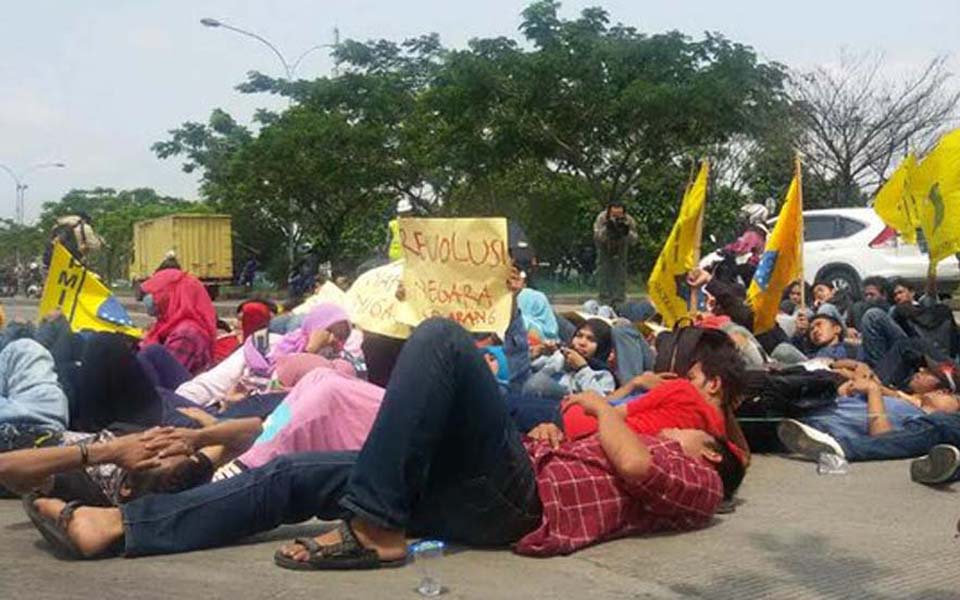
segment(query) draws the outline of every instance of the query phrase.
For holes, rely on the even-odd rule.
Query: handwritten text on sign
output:
[[[511,297],[506,285],[510,264],[508,249],[506,220],[501,218],[487,219],[400,219],[400,236],[405,258],[403,281],[406,292],[406,301],[400,315],[400,321],[415,325],[430,317],[439,316],[453,319],[471,331],[504,333],[510,321]]]
[[[410,327],[398,321],[398,308],[399,302],[396,297],[397,291],[403,272],[403,261],[398,261],[367,271],[356,280],[347,293],[349,309],[352,320],[363,330],[391,337],[404,339],[409,336]]]

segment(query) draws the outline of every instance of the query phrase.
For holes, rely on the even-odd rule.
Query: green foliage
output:
[[[759,61],[753,49],[710,32],[696,41],[676,31],[652,35],[612,22],[604,9],[588,7],[574,20],[559,16],[559,3],[548,0],[533,3],[522,12],[520,41],[505,38],[473,39],[465,49],[446,50],[435,33],[403,41],[344,42],[333,52],[343,74],[336,78],[284,81],[253,72],[239,88],[242,92],[279,94],[290,99],[291,107],[281,113],[259,112],[255,133],[217,109],[206,124],[186,123],[153,147],[159,158],[182,157],[184,170],[201,172],[203,194],[217,209],[232,213],[240,244],[258,253],[276,277],[287,265],[286,244],[310,245],[320,258],[352,266],[370,255],[383,240],[395,200],[409,199],[420,213],[440,215],[504,215],[521,221],[545,262],[589,270],[593,245],[591,227],[596,214],[612,199],[622,199],[639,222],[641,242],[633,256],[641,272],[649,268],[670,228],[692,165],[702,157],[728,157],[733,147],[750,147],[740,187],[718,174],[711,189],[707,232],[725,233],[752,183],[765,194],[786,185],[772,174],[790,175],[791,137],[774,134],[786,108],[783,66]]]
[[[194,212],[212,212],[211,207],[177,198],[158,195],[154,190],[147,188],[119,191],[109,188],[97,188],[90,190],[71,190],[58,202],[44,203],[38,226],[34,229],[44,242],[55,224],[57,217],[85,212],[93,219],[95,231],[104,239],[105,247],[91,258],[91,268],[109,281],[126,278],[131,257],[133,226],[135,222],[175,213]]]

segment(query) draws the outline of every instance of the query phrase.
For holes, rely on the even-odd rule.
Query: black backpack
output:
[[[838,387],[843,379],[837,374],[827,370],[809,371],[798,365],[774,370],[760,369],[748,370],[743,400],[737,411],[737,418],[751,448],[760,452],[778,451],[782,448],[776,433],[777,427],[783,419],[802,417],[814,410],[835,405]]]

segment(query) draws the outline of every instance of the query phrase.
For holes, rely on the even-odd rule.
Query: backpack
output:
[[[762,452],[778,451],[782,449],[776,431],[781,419],[802,417],[814,410],[835,405],[838,387],[843,379],[837,374],[827,370],[807,371],[803,366],[792,366],[775,370],[760,369],[748,370],[743,400],[736,413],[738,421],[752,449]]]

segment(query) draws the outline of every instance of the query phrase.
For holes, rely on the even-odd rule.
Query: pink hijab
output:
[[[339,322],[345,322],[350,323],[349,317],[345,310],[333,303],[321,303],[314,307],[308,314],[299,328],[285,335],[270,354],[270,358],[272,362],[287,354],[303,352],[312,333],[317,330],[326,329]]]

